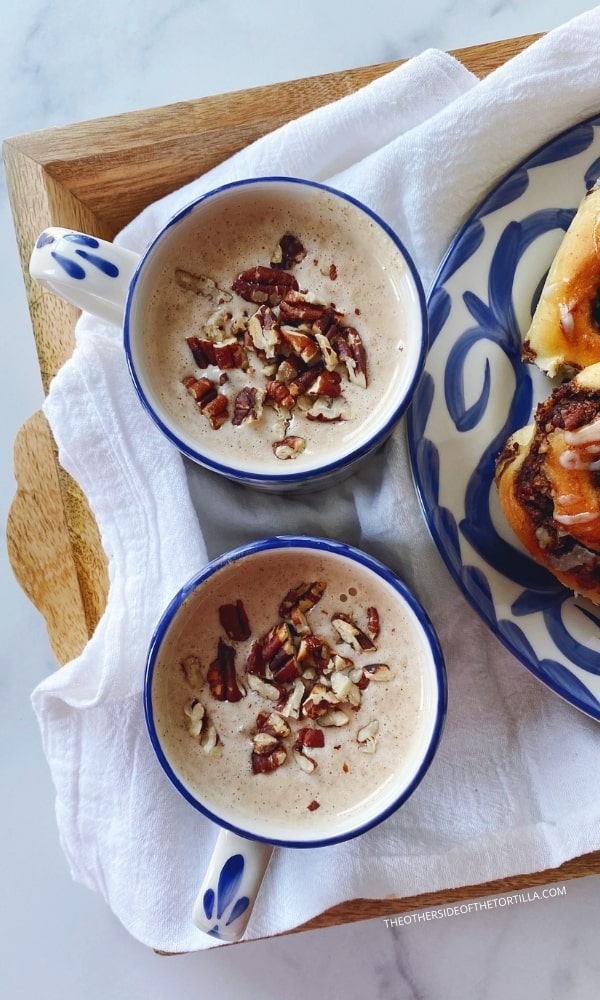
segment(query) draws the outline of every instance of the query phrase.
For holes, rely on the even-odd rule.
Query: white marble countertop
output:
[[[585,999],[597,996],[600,966],[596,929],[600,918],[600,877],[576,880],[513,900],[397,921],[378,920],[175,958],[159,957],[129,937],[101,899],[71,881],[54,822],[53,793],[28,697],[34,685],[55,667],[42,619],[15,583],[3,545],[1,566],[3,605],[0,718],[3,810],[0,992],[3,996],[68,1000],[145,997],[289,998],[333,996],[483,1000],[508,997]],[[550,29],[591,6],[580,0],[479,0],[428,0],[408,7],[392,0],[331,0],[326,4],[311,0],[278,6],[257,0],[251,6],[234,0],[186,0],[182,3],[135,0],[88,5],[69,0],[51,6],[39,0],[22,0],[5,11],[0,39],[1,137],[236,89],[412,56],[429,47],[447,49]],[[0,397],[2,440],[0,476],[3,523],[13,494],[12,445],[19,426],[40,406],[42,395],[3,175],[0,190],[3,354]]]

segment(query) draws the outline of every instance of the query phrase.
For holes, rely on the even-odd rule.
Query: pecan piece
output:
[[[213,363],[222,370],[240,369],[244,369],[248,367],[248,357],[246,351],[238,342],[234,337],[229,340],[213,344],[212,353],[214,359]]]
[[[266,358],[275,358],[276,350],[280,343],[280,329],[273,310],[267,306],[261,306],[249,319],[247,325],[247,334],[253,348],[257,351],[264,351]]]
[[[281,746],[280,740],[275,736],[266,732],[260,731],[252,737],[252,744],[253,754],[257,754],[261,755],[266,754],[270,754]]]
[[[341,640],[347,643],[357,652],[371,652],[377,650],[371,639],[358,626],[351,617],[340,612],[336,612],[331,618],[332,624],[340,636]]]
[[[271,773],[283,765],[287,757],[286,751],[283,747],[279,746],[270,753],[266,754],[252,753],[251,760],[252,772],[255,774],[266,774]]]
[[[335,398],[341,396],[341,375],[336,371],[326,371],[320,373],[307,390],[308,396],[326,396],[331,398]]]
[[[361,701],[361,692],[358,686],[352,681],[348,675],[342,672],[334,672],[331,676],[331,684],[332,690],[340,702],[345,702],[353,708],[359,708]]]
[[[234,641],[244,641],[250,637],[251,631],[249,621],[243,603],[241,599],[237,599],[234,603],[220,605],[218,612],[220,622],[228,637]]]
[[[308,804],[307,809],[310,811],[314,811],[320,808],[320,804],[317,800],[313,800]]]
[[[274,737],[278,738],[279,740],[284,739],[290,735],[291,729],[285,718],[275,711],[269,712],[261,712],[257,718],[257,727],[260,732],[269,734]]]
[[[341,394],[337,398],[333,398],[326,396],[317,396],[314,403],[306,413],[308,419],[323,422],[334,422],[349,419],[350,413],[349,405]]]
[[[192,354],[195,363],[198,368],[205,369],[211,364],[215,364],[214,355],[214,344],[210,341],[201,339],[197,336],[191,336],[186,338],[186,342]]]
[[[197,379],[193,376],[187,376],[181,381],[198,406],[202,414],[208,418],[213,429],[218,429],[228,418],[228,401],[226,396],[219,392],[216,384],[210,379],[203,377]]]
[[[302,715],[308,718],[317,719],[325,715],[340,704],[340,701],[333,691],[320,682],[317,682],[310,690],[302,706]]]
[[[313,773],[317,768],[317,762],[311,757],[305,753],[303,745],[294,745],[292,752],[295,760],[302,770],[307,773]]]
[[[291,589],[287,593],[280,603],[278,611],[280,617],[285,618],[289,616],[291,612],[295,607],[299,607],[302,612],[307,612],[317,604],[321,599],[326,588],[326,582],[320,581],[314,581],[307,585],[302,583]]]
[[[366,753],[374,753],[377,747],[379,725],[377,720],[373,720],[358,731],[356,739],[360,750]]]
[[[294,397],[291,393],[289,387],[283,382],[276,379],[266,382],[266,393],[269,398],[273,400],[286,410],[291,411],[294,407],[296,402]]]
[[[260,265],[244,270],[232,284],[232,290],[245,300],[259,305],[266,304],[273,306],[278,304],[289,291],[298,289],[298,283],[292,275],[281,269],[265,267]]]
[[[311,748],[323,748],[325,744],[324,734],[322,730],[308,727],[304,727],[299,729],[296,736],[295,746],[299,745]]]
[[[333,348],[345,365],[351,382],[364,388],[367,386],[367,356],[362,340],[357,330],[353,326],[340,329],[330,338]]]
[[[302,324],[310,325],[323,322],[324,316],[333,314],[331,307],[310,298],[299,290],[291,288],[279,304],[281,322],[294,326]]]
[[[281,335],[293,353],[308,365],[322,354],[316,339],[304,332],[284,326],[281,326]]]
[[[300,240],[293,233],[286,232],[281,238],[273,252],[270,263],[272,267],[280,267],[284,269],[288,269],[294,265],[301,262],[306,256],[307,251]]]
[[[378,682],[386,682],[392,679],[393,673],[388,665],[383,663],[374,663],[366,665],[363,669],[365,677]]]
[[[377,640],[380,630],[380,620],[377,608],[373,606],[369,606],[367,609],[367,621],[366,630],[368,634],[374,642]]]
[[[183,674],[187,682],[192,689],[199,689],[202,685],[202,676],[201,661],[196,655],[191,654],[181,659],[180,666]]]
[[[216,700],[234,702],[238,701],[245,696],[239,685],[235,670],[235,650],[221,639],[219,639],[217,655],[208,668],[207,679],[211,693]]]
[[[278,459],[285,460],[295,459],[306,448],[306,441],[303,437],[291,435],[273,442],[272,448],[275,455]]]
[[[234,399],[234,410],[232,420],[233,426],[239,426],[245,423],[251,423],[256,422],[261,419],[262,414],[263,402],[265,395],[264,390],[251,386],[244,386]]]

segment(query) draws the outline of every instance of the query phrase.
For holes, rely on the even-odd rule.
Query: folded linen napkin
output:
[[[191,910],[216,833],[211,824],[187,805],[162,774],[146,736],[141,697],[145,653],[154,625],[172,595],[208,558],[245,541],[276,532],[321,533],[355,544],[387,562],[413,587],[429,611],[445,652],[449,681],[448,719],[440,750],[424,781],[403,808],[375,830],[349,843],[312,851],[276,850],[245,936],[252,939],[283,931],[346,899],[402,896],[543,869],[600,846],[600,796],[596,779],[598,727],[539,684],[491,635],[452,582],[430,538],[414,494],[402,426],[372,460],[342,486],[313,497],[276,497],[245,490],[183,460],[153,427],[137,402],[127,373],[118,330],[85,314],[78,323],[75,354],[55,379],[44,408],[58,443],[61,463],[82,486],[97,519],[109,561],[110,589],[106,612],[82,655],[43,681],[31,695],[55,787],[58,828],[73,877],[101,894],[131,934],[151,947],[168,951],[200,950],[218,943],[191,925]],[[473,206],[508,169],[547,138],[600,108],[600,79],[597,60],[600,7],[555,30],[480,83],[451,57],[431,49],[359,92],[272,133],[190,185],[147,209],[120,234],[119,241],[139,251],[179,207],[216,184],[246,176],[280,173],[325,180],[361,198],[386,219],[405,241],[427,287],[448,243]]]

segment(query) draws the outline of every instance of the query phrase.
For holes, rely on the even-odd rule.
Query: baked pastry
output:
[[[600,361],[600,181],[582,199],[574,217],[561,242],[551,265],[523,345],[523,359],[534,363],[551,377],[563,375],[572,376],[575,372]]]
[[[572,379],[556,388],[549,397],[538,405],[532,425],[522,428],[511,436],[497,459],[495,477],[501,505],[510,526],[534,559],[545,567],[569,589],[600,605],[600,362],[583,370]]]

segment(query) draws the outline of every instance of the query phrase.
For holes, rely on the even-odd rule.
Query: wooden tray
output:
[[[217,96],[17,136],[2,143],[9,194],[44,391],[73,351],[76,310],[33,282],[28,275],[29,256],[38,233],[49,225],[72,227],[110,240],[149,203],[201,175],[259,137],[314,108],[351,93],[399,65],[394,62]],[[43,414],[37,412],[20,430],[15,445],[15,473],[18,486],[7,521],[7,550],[16,579],[46,620],[50,643],[60,665],[78,655],[90,638],[106,605],[108,588],[107,565],[96,525],[83,494],[58,463],[54,441]],[[566,863],[557,869],[405,899],[356,900],[337,906],[298,929],[378,917],[600,872],[600,851]],[[481,78],[533,42],[537,35],[458,50],[452,53]]]

